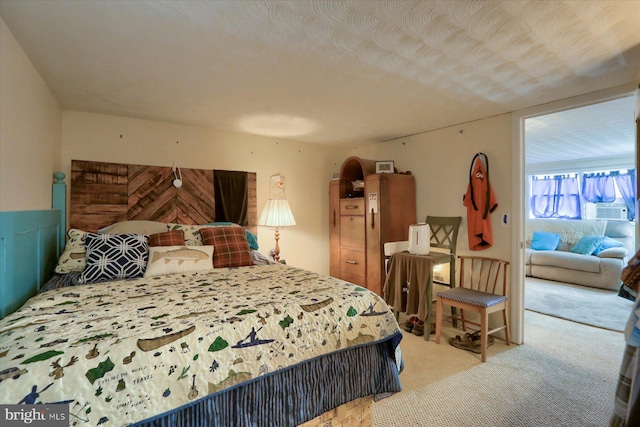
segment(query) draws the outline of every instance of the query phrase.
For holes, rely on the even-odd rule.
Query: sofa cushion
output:
[[[615,248],[611,248],[600,251],[597,255],[600,258],[617,258],[623,260],[627,257],[628,253],[627,249],[623,247],[613,247]]]
[[[531,245],[531,249],[538,250],[556,250],[560,241],[560,235],[556,233],[546,232],[541,232],[537,231],[533,233]]]
[[[602,242],[604,240],[604,236],[585,235],[571,248],[570,252],[585,255],[591,255]]]
[[[529,265],[531,262],[531,256],[534,251],[533,250],[529,248],[525,248],[525,265]]]
[[[561,235],[561,245],[565,244],[571,247],[577,243],[583,235],[595,235],[604,236],[607,225],[607,220],[569,220],[547,219],[527,219],[525,223],[525,240],[530,243],[534,231],[541,231],[557,233]],[[559,247],[558,250],[564,250]]]
[[[622,243],[629,253],[634,253],[635,233],[635,224],[631,221],[623,221],[611,220],[607,222],[606,229],[604,234]]]
[[[613,238],[606,236],[603,240],[595,250],[594,249],[593,255],[598,255],[603,251],[607,249],[613,248],[624,247],[623,243]]]
[[[548,266],[559,267],[572,270],[578,270],[588,272],[599,273],[601,260],[599,257],[587,256],[570,252],[554,251],[532,251],[530,261],[532,265],[541,266]]]

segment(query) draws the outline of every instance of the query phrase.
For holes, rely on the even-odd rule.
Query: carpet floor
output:
[[[616,331],[623,331],[634,304],[633,302],[618,296],[616,291],[612,291],[527,277],[525,277],[525,309],[585,324]]]
[[[381,427],[437,426],[441,427],[480,426],[561,427],[607,426],[612,413],[618,374],[624,347],[624,335],[619,332],[589,326],[525,310],[525,344],[507,346],[500,339],[488,348],[488,362],[481,363],[478,355],[452,347],[446,339],[461,332],[450,327],[445,329],[440,345],[417,336],[405,332],[401,344],[406,369],[400,374],[403,391],[373,404],[373,426]]]

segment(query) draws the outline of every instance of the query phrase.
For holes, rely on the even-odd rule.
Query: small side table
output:
[[[416,313],[419,319],[424,320],[425,326],[424,339],[429,341],[430,335],[433,277],[432,271],[433,266],[450,262],[452,254],[432,252],[426,255],[413,255],[406,251],[394,253],[391,257],[389,263],[389,268],[383,291],[383,297],[387,304],[397,311],[409,314]],[[407,282],[410,283],[409,292],[404,292],[403,288]]]

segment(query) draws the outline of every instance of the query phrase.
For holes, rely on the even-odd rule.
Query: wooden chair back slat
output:
[[[430,228],[430,246],[432,247],[446,249],[451,253],[455,255],[456,251],[458,230],[463,217],[445,217],[427,216],[426,221]]]
[[[509,262],[503,260],[487,257],[465,256],[459,256],[460,262],[460,267],[459,286],[478,291],[502,295],[506,296],[507,291],[506,286],[507,281],[506,270]]]

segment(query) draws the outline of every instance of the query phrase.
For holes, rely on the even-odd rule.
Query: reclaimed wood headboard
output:
[[[173,186],[174,175],[171,167],[72,160],[71,168],[70,215],[69,227],[94,232],[116,222],[131,220],[146,220],[187,224],[202,224],[216,221],[215,214],[214,170],[192,169],[181,168],[183,186],[179,189]],[[246,172],[248,180],[248,229],[257,233],[257,206],[256,173]]]

